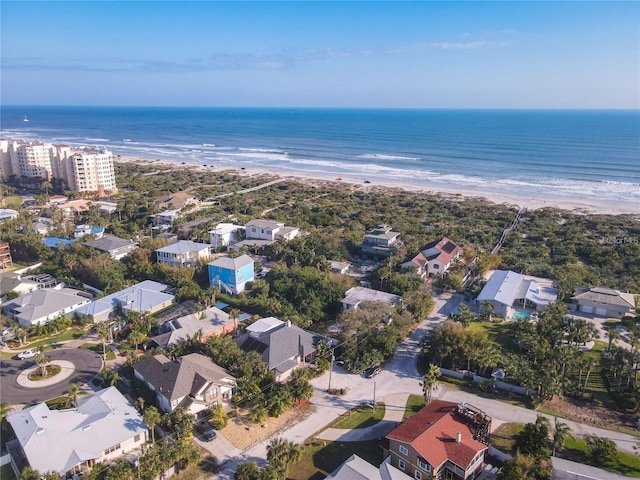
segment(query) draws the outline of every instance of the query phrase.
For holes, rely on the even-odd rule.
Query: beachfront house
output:
[[[616,318],[621,318],[626,315],[635,314],[636,310],[636,302],[633,294],[623,292],[609,288],[599,287],[579,288],[572,297],[575,303],[573,307],[576,311],[603,317]]]
[[[28,466],[40,472],[53,472],[65,478],[71,478],[74,474],[85,474],[98,463],[110,462],[124,455],[139,451],[148,439],[148,428],[137,411],[115,387],[110,387],[90,395],[78,397],[76,407],[64,410],[50,409],[45,402],[8,414],[6,420],[17,438],[6,443],[13,464],[18,471]]]
[[[248,240],[265,240],[271,242],[273,242],[281,238],[285,240],[290,240],[296,237],[299,233],[299,228],[295,227],[286,227],[283,222],[258,219],[250,220],[245,226],[246,238]]]
[[[400,233],[392,231],[391,227],[384,225],[379,225],[364,236],[364,239],[360,247],[363,258],[369,258],[373,260],[380,260],[389,257],[401,244]]]
[[[218,258],[208,264],[209,278],[209,284],[222,292],[235,295],[245,290],[246,283],[254,280],[254,260],[246,254],[239,257],[234,258],[227,256]]]
[[[229,223],[219,223],[218,225],[208,232],[210,237],[210,243],[213,248],[216,249],[220,247],[225,247],[233,244],[239,241],[243,234],[245,227]]]
[[[129,240],[107,235],[102,238],[82,243],[88,247],[93,248],[103,253],[107,253],[115,260],[119,261],[134,250],[138,248],[139,244],[130,239]]]
[[[61,315],[67,315],[78,310],[87,305],[91,304],[91,300],[90,296],[78,290],[67,288],[56,289],[50,288],[40,288],[26,294],[5,302],[1,306],[4,314],[15,320],[23,327],[30,327],[39,324],[45,324]]]
[[[194,267],[200,262],[206,262],[211,258],[212,254],[210,244],[196,242],[185,240],[179,240],[178,242],[165,246],[155,250],[157,263],[173,267],[185,267],[189,266]]]
[[[343,310],[357,309],[362,302],[383,302],[393,307],[398,302],[402,300],[402,297],[397,295],[364,287],[353,287],[346,291],[344,297],[341,302]]]
[[[261,332],[249,331],[236,338],[236,342],[242,350],[246,352],[255,351],[259,353],[262,359],[268,366],[269,370],[274,371],[276,382],[282,382],[289,378],[293,370],[307,365],[315,359],[317,345],[322,339],[331,346],[337,346],[338,340],[299,328],[288,321]]]
[[[416,276],[420,278],[431,277],[438,275],[445,275],[455,260],[461,257],[463,249],[445,237],[428,244],[416,255],[410,260],[402,264],[401,267],[414,272]]]
[[[477,298],[477,302],[490,304],[495,314],[506,319],[521,319],[528,318],[528,312],[545,310],[546,306],[558,300],[558,291],[552,280],[520,274],[512,271],[497,270],[491,272],[488,280]]]
[[[175,302],[175,295],[171,294],[172,287],[155,281],[147,280],[114,293],[97,299],[78,309],[75,314],[80,317],[88,317],[94,323],[105,321],[119,315],[127,316],[129,312],[146,313],[152,314],[169,307]]]
[[[159,408],[162,412],[169,413],[179,407],[183,407],[192,414],[196,414],[212,406],[221,405],[226,409],[230,407],[230,403],[236,384],[235,378],[207,357],[198,353],[193,353],[171,360],[161,353],[136,363],[133,367],[135,376],[155,392]]]
[[[465,480],[474,479],[483,470],[489,432],[492,419],[481,411],[469,405],[435,400],[385,436],[383,443],[383,457],[388,458],[392,466],[416,479],[440,478],[444,479]]]

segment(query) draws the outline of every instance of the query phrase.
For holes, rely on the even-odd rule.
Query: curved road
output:
[[[102,358],[98,354],[86,349],[77,349],[61,348],[46,352],[48,357],[52,360],[65,360],[75,364],[75,370],[71,376],[53,385],[31,388],[18,385],[16,378],[22,371],[35,365],[34,360],[0,360],[0,382],[1,386],[0,401],[9,403],[13,405],[38,403],[61,395],[68,391],[71,383],[88,383],[102,367]]]

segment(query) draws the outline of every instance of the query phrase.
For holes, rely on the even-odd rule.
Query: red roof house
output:
[[[430,478],[429,473],[436,478],[463,480],[474,478],[483,468],[485,454],[488,448],[483,442],[487,440],[491,419],[478,409],[464,404],[435,400],[386,436],[383,448],[385,457],[389,457],[392,465],[415,479]]]

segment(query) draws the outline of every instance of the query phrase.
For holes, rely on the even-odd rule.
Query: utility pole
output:
[[[334,355],[334,351],[332,348],[331,353],[331,359],[329,377],[329,381],[328,390],[327,390],[330,394],[331,388],[331,382],[332,374],[334,359],[335,359]]]
[[[373,403],[372,407],[375,412],[376,406],[376,382],[374,381],[373,399]]]

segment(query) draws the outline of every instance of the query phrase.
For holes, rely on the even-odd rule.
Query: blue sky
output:
[[[640,2],[284,2],[56,2],[4,1],[0,2],[1,24],[1,100],[2,104],[107,105],[263,106],[446,108],[640,108]]]

